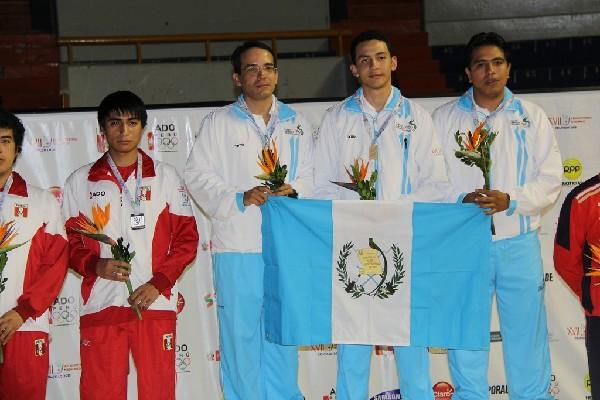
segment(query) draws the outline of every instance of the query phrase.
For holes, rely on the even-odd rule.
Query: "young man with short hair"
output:
[[[327,110],[320,127],[315,152],[315,198],[358,200],[359,194],[331,183],[349,181],[346,170],[357,158],[369,163],[367,177],[377,170],[376,195],[377,200],[395,200],[404,199],[424,201],[443,201],[448,188],[444,167],[444,162],[430,116],[423,108],[403,96],[397,88],[392,85],[392,73],[397,67],[397,58],[391,55],[388,39],[381,33],[376,31],[365,31],[354,38],[351,44],[351,72],[357,78],[361,86],[353,95]],[[372,346],[360,344],[338,344],[337,398],[363,400],[367,398]],[[426,348],[413,346],[394,346],[398,376],[402,398],[409,400],[433,400],[433,394],[429,371],[429,356]]]
[[[273,95],[278,79],[278,72],[274,53],[271,48],[260,42],[246,42],[235,49],[232,58],[234,84],[241,89],[241,94],[235,103],[215,110],[204,119],[185,170],[185,180],[191,195],[211,220],[213,231],[212,243],[214,276],[218,300],[218,315],[221,352],[221,382],[225,398],[231,400],[303,399],[297,383],[298,358],[296,346],[283,346],[268,342],[265,337],[263,324],[264,264],[262,256],[261,217],[260,207],[271,195],[286,195],[294,193],[301,197],[311,196],[312,188],[312,129],[303,117]],[[284,186],[270,190],[256,177],[266,172],[259,165],[259,157],[274,149],[279,163],[288,167]]]
[[[139,399],[175,399],[175,375],[176,309],[178,294],[176,282],[184,270],[195,258],[198,240],[196,225],[185,186],[174,168],[168,164],[156,161],[138,148],[147,120],[146,107],[139,97],[129,91],[118,91],[105,96],[98,109],[98,123],[108,145],[108,150],[100,159],[77,170],[66,181],[64,195],[64,212],[66,216],[70,246],[70,266],[83,277],[81,291],[80,346],[82,370],[80,384],[81,399],[126,399],[130,349],[136,366]],[[114,240],[121,238],[136,254],[129,264],[112,258],[111,246],[92,239],[72,229],[78,216],[82,213],[90,218],[99,211],[96,207],[105,212],[100,230]],[[124,282],[129,279],[134,290],[130,296]],[[136,315],[132,306],[137,306],[141,313],[141,320]]]
[[[48,309],[60,291],[66,275],[68,259],[68,247],[59,204],[51,193],[29,184],[17,173],[13,171],[14,163],[21,152],[25,130],[21,122],[15,115],[0,109],[0,206],[0,250],[16,245],[22,245],[7,252],[5,264],[0,277],[0,331],[3,361],[0,365],[0,399],[45,400],[49,359],[49,320]]]
[[[560,154],[553,130],[544,111],[539,107],[517,97],[506,87],[511,66],[505,41],[500,35],[490,32],[474,35],[466,46],[465,72],[472,86],[464,95],[434,110],[433,119],[440,136],[448,167],[448,175],[457,201],[475,203],[493,218],[493,244],[491,249],[490,296],[496,294],[506,374],[512,399],[552,399],[548,391],[551,371],[544,301],[544,281],[538,234],[541,211],[555,201],[561,189],[562,167]],[[449,350],[449,362],[457,399],[489,399],[487,376],[489,351]],[[455,138],[456,131],[463,133],[474,132],[479,125],[490,134],[497,133],[490,147],[491,168],[489,188],[484,188],[484,176],[479,168],[465,164],[454,154],[459,147]]]

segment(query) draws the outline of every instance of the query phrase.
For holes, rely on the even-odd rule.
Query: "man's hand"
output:
[[[286,196],[295,193],[295,191],[293,187],[289,184],[288,183],[284,183],[283,185],[278,188],[275,192],[272,192],[272,195],[277,196]]]
[[[255,205],[260,206],[266,202],[268,198],[272,193],[270,189],[265,186],[258,186],[244,192],[243,200],[244,206]]]
[[[487,215],[491,215],[508,209],[510,204],[510,198],[508,194],[497,190],[478,189],[474,192],[481,195],[477,197],[473,200],[480,207],[488,210],[484,213]]]
[[[129,278],[130,272],[130,266],[127,262],[106,258],[101,258],[97,261],[96,268],[96,274],[100,277],[108,280],[119,281],[125,282]]]
[[[463,198],[462,203],[474,203],[476,198],[483,196],[479,193],[475,192],[470,192],[472,193],[469,193]]]
[[[129,304],[133,305],[137,304],[140,310],[148,309],[153,302],[157,299],[160,294],[158,290],[155,286],[149,283],[140,286],[129,296],[128,300]]]
[[[13,310],[10,310],[0,317],[0,344],[5,345],[16,331],[19,329],[24,322],[20,314]]]

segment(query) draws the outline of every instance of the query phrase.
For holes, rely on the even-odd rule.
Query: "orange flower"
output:
[[[275,168],[278,163],[278,157],[276,145],[273,139],[270,147],[263,147],[257,163],[260,167],[267,175],[271,175],[275,170]]]
[[[362,160],[360,160],[360,165],[357,158],[351,166],[351,171],[345,168],[348,175],[353,183],[356,183],[360,181],[364,181],[367,175],[368,168],[369,162],[366,163]]]
[[[464,144],[465,144],[465,148],[469,151],[476,151],[484,140],[487,135],[487,131],[484,127],[484,123],[482,121],[472,134],[469,132],[467,139]]]
[[[97,205],[92,206],[92,220],[84,214],[80,212],[78,216],[72,221],[67,221],[67,229],[74,231],[107,244],[114,245],[116,242],[111,238],[104,234],[103,235],[103,230],[109,221],[110,217],[110,204],[107,204],[103,209]]]
[[[592,255],[591,256],[587,255],[586,256],[594,262],[600,265],[600,247],[592,244],[589,244]],[[585,273],[585,276],[596,277],[600,277],[600,268],[590,268],[590,272]],[[596,286],[600,285],[600,283],[595,283],[594,286]]]
[[[9,247],[11,242],[15,238],[17,234],[15,231],[14,220],[8,221],[10,222],[0,224],[0,249],[3,249]]]

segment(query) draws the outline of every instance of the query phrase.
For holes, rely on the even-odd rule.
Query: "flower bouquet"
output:
[[[287,165],[281,165],[279,161],[276,145],[274,140],[272,140],[270,146],[264,146],[259,155],[257,163],[264,173],[255,177],[266,182],[263,183],[271,190],[275,191],[284,185],[287,174]],[[297,198],[297,193],[288,194],[288,197]]]
[[[378,175],[377,170],[373,171],[367,180],[367,173],[369,165],[369,161],[365,164],[363,160],[356,159],[350,167],[350,171],[346,166],[345,169],[351,181],[352,182],[331,182],[337,185],[356,192],[360,195],[360,200],[374,200],[376,197],[376,183]]]
[[[110,204],[107,204],[103,209],[97,205],[92,206],[92,220],[81,212],[75,220],[67,224],[67,229],[73,231],[100,242],[110,245],[113,259],[130,263],[135,255],[135,251],[129,252],[130,244],[124,245],[123,238],[118,238],[116,241],[103,233],[103,229],[107,224],[110,218]],[[137,304],[134,304],[133,307],[138,319],[142,321],[142,316]],[[128,278],[125,282],[130,296],[134,292],[130,281]]]

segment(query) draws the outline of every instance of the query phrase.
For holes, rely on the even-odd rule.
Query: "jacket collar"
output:
[[[93,164],[88,175],[88,180],[94,182],[105,180],[111,181],[118,185],[118,182],[116,178],[113,174],[108,163],[108,154],[107,152]],[[154,162],[153,159],[140,149],[137,150],[142,156],[142,178],[147,178],[155,176]]]

